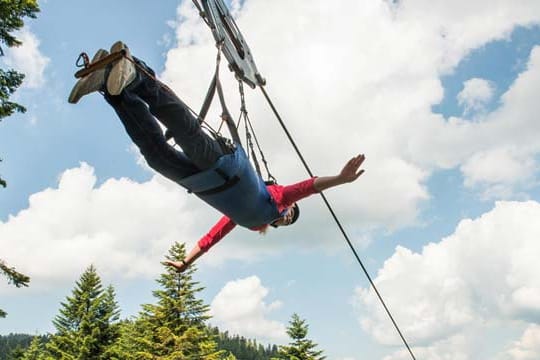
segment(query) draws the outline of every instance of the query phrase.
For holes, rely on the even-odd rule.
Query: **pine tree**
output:
[[[39,8],[37,0],[1,0],[0,5],[0,56],[4,56],[4,50],[1,45],[2,43],[8,47],[15,47],[19,46],[23,43],[13,35],[13,32],[21,29],[24,25],[24,17],[36,18]],[[25,108],[17,103],[10,102],[9,98],[22,83],[25,75],[12,70],[5,71],[0,68],[0,119],[9,116],[15,112],[25,112]]]
[[[29,277],[16,271],[15,268],[9,267],[5,262],[0,259],[0,273],[4,274],[8,278],[8,282],[16,286],[17,287],[28,286],[30,279]],[[0,309],[0,318],[3,318],[7,316],[6,312]]]
[[[291,360],[323,360],[326,358],[322,356],[323,351],[316,351],[317,344],[306,338],[308,333],[308,326],[305,320],[302,320],[297,314],[293,314],[292,318],[287,329],[287,333],[293,341],[287,346],[280,346],[279,351],[279,356],[272,360],[278,360],[282,359]]]
[[[145,304],[137,319],[123,327],[122,336],[115,351],[122,359],[189,360],[216,360],[225,358],[225,352],[217,350],[217,344],[204,323],[209,319],[208,306],[195,296],[203,289],[192,278],[196,268],[192,266],[183,273],[179,273],[170,267],[166,267],[166,272],[162,274],[157,281],[161,288],[152,293],[157,300],[157,304]],[[185,257],[185,246],[175,243],[169,251],[167,259],[177,261]]]
[[[18,359],[23,360],[46,360],[47,358],[47,354],[44,348],[44,346],[39,336],[35,336],[32,340],[32,341],[28,349],[23,353],[21,357],[18,357]]]
[[[130,319],[122,321],[119,325],[119,337],[115,344],[109,349],[109,353],[111,354],[112,358],[126,360],[134,360],[153,359],[152,355],[147,350],[151,348],[151,343],[145,338],[151,335],[146,333],[149,329],[144,326],[143,322],[138,319]]]
[[[119,309],[115,299],[114,289],[110,286],[104,290],[99,277],[94,266],[90,266],[82,275],[72,293],[72,297],[67,297],[66,302],[61,303],[60,314],[52,321],[58,331],[47,345],[47,349],[55,359],[72,359],[101,360],[114,358],[109,352],[119,335],[119,327],[117,323],[119,316]]]
[[[35,18],[39,8],[37,0],[2,0],[0,3],[0,56],[4,56],[4,51],[1,45],[3,44],[9,47],[15,47],[21,45],[21,41],[16,38],[12,33],[17,30],[21,29],[24,25],[24,17]],[[0,69],[0,120],[11,115],[15,112],[24,112],[27,110],[21,105],[8,100],[11,96],[22,83],[25,75],[11,69],[8,70]],[[0,186],[6,187],[6,182],[0,176]]]

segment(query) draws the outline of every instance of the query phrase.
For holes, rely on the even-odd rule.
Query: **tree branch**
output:
[[[19,288],[23,286],[27,287],[29,282],[30,282],[30,278],[27,276],[18,272],[12,267],[8,267],[4,261],[0,259],[0,270],[8,277],[8,281],[9,283],[14,285]]]

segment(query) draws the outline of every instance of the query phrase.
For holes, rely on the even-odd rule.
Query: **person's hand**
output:
[[[358,177],[364,173],[363,169],[359,170],[360,167],[365,159],[365,155],[361,154],[349,160],[342,170],[338,176],[343,183],[347,183],[355,181]]]
[[[166,260],[161,263],[164,265],[174,267],[177,271],[181,273],[185,271],[188,268],[189,264],[188,264],[184,261],[179,261],[177,262],[169,260]]]

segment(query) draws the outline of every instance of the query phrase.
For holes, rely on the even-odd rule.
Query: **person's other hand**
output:
[[[169,260],[167,260],[162,262],[163,265],[174,267],[179,273],[184,272],[188,267],[190,265],[183,261],[179,261],[177,262]]]
[[[363,169],[359,170],[360,167],[365,159],[365,155],[361,154],[351,159],[350,159],[341,171],[338,177],[344,182],[342,183],[347,183],[355,181],[360,176],[364,173]]]

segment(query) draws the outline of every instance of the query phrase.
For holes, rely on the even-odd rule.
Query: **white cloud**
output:
[[[507,351],[504,358],[510,360],[534,360],[540,358],[540,325],[533,324],[528,327],[523,334],[522,338],[514,343],[512,347]]]
[[[442,342],[448,341],[461,334],[466,333],[473,327],[477,330],[466,337],[471,338],[485,332],[484,326],[500,326],[504,328],[509,320],[533,322],[540,316],[540,279],[537,275],[540,270],[536,254],[540,253],[540,224],[537,220],[540,216],[540,203],[530,201],[526,202],[498,202],[494,209],[478,218],[461,221],[453,234],[439,242],[426,245],[420,254],[398,246],[395,252],[378,272],[375,282],[404,333],[411,343],[428,348]],[[385,344],[399,344],[399,339],[370,289],[357,289],[358,308],[362,311],[361,326],[379,342]]]
[[[316,1],[273,1],[249,0],[235,5],[236,19],[252,50],[262,75],[268,79],[267,89],[315,173],[333,175],[347,158],[359,152],[367,154],[366,173],[360,181],[333,195],[339,207],[348,209],[345,217],[356,219],[353,226],[359,229],[396,228],[414,223],[422,203],[429,199],[425,184],[430,175],[439,168],[459,167],[477,153],[496,151],[499,146],[518,146],[525,159],[534,156],[539,150],[533,137],[524,142],[521,137],[537,133],[533,114],[538,113],[538,103],[511,94],[523,92],[531,100],[537,95],[537,55],[533,54],[528,71],[505,97],[503,108],[486,116],[486,120],[473,123],[463,119],[445,119],[430,111],[444,96],[439,76],[450,71],[472,50],[491,41],[506,38],[515,26],[539,24],[540,4],[535,1],[514,2],[462,1],[448,3],[443,1],[387,2],[347,0],[338,2]],[[163,78],[193,109],[199,109],[214,68],[215,50],[211,33],[187,0],[178,8],[177,47],[169,51]],[[274,173],[282,183],[292,182],[304,176],[300,165],[260,95],[248,90],[246,95],[250,114]],[[222,76],[230,109],[238,110],[237,85],[224,66]],[[472,91],[473,81],[462,96],[467,105],[489,96]],[[207,118],[215,123],[217,108]],[[279,14],[274,21],[267,21],[269,14]],[[513,136],[507,137],[510,125]]]
[[[97,188],[93,168],[83,162],[78,168],[66,170],[60,177],[58,187],[46,189],[31,196],[28,208],[10,216],[6,222],[0,222],[0,237],[2,244],[2,258],[12,264],[17,264],[18,269],[32,278],[32,289],[52,288],[72,281],[74,277],[93,262],[102,274],[108,278],[145,276],[151,277],[160,270],[159,262],[174,241],[193,243],[198,237],[197,233],[190,233],[196,227],[198,212],[189,206],[189,199],[184,192],[175,185],[157,177],[145,183],[137,183],[127,179],[109,179]]]
[[[278,341],[286,338],[285,325],[277,321],[271,320],[267,318],[272,311],[278,309],[282,305],[280,301],[275,301],[267,305],[264,300],[270,291],[262,285],[260,279],[256,276],[252,276],[247,278],[228,282],[215,297],[211,304],[211,314],[214,320],[220,328],[226,329],[233,333],[248,337],[253,337],[259,339]]]
[[[28,88],[34,89],[43,87],[45,83],[45,69],[50,61],[50,59],[43,55],[39,49],[40,41],[28,28],[24,28],[14,34],[22,42],[22,46],[10,48],[6,50],[6,56],[1,59],[5,64],[5,65],[25,74],[25,79],[22,86]]]
[[[491,100],[494,94],[495,90],[494,84],[484,79],[475,78],[465,81],[463,89],[458,95],[457,98],[459,104],[464,107],[464,113],[468,114],[472,112],[482,111],[485,109],[485,105]]]
[[[465,186],[469,187],[482,186],[486,189],[484,192],[486,198],[507,198],[513,195],[513,189],[520,185],[525,186],[534,182],[534,176],[538,170],[538,166],[531,154],[517,149],[505,148],[500,147],[484,152],[480,152],[476,153],[461,166],[461,170],[465,178]]]

